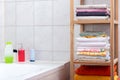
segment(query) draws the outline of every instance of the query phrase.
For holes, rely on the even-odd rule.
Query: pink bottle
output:
[[[25,51],[22,47],[22,44],[21,47],[18,51],[18,62],[25,62]]]

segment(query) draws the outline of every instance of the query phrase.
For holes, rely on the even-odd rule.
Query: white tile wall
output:
[[[17,0],[4,0],[6,2],[15,2]],[[2,0],[0,0],[1,2]]]
[[[89,5],[93,4],[94,0],[85,0],[84,4],[89,4]]]
[[[0,41],[0,45],[1,43],[0,48],[0,53],[1,51],[0,56],[0,61],[2,61],[3,55],[3,42],[2,38],[3,40],[2,35],[2,30],[3,26],[0,26],[0,39],[1,37]]]
[[[33,25],[33,2],[16,2],[16,24],[19,25],[24,25],[22,26],[27,25]]]
[[[3,20],[4,18],[4,11],[3,13],[4,8],[3,3],[0,3],[0,26],[4,24]]]
[[[54,26],[53,31],[53,50],[56,51],[69,51],[70,50],[70,46],[69,48],[70,44],[69,46],[70,40],[70,35],[69,37],[70,31],[69,26]]]
[[[4,30],[3,32],[4,28],[4,5],[1,1],[0,3],[0,39],[1,37],[0,41],[0,45],[1,43],[0,48],[0,53],[1,51],[0,56],[0,60],[1,62],[3,58],[4,48],[4,37],[3,39],[4,35]]]
[[[16,48],[16,27],[5,27],[5,42],[9,41],[12,42],[13,46],[13,48]]]
[[[96,1],[94,0],[93,3],[96,4],[108,4],[109,1],[105,0]]]
[[[69,25],[70,21],[69,15],[70,17],[70,9],[69,0],[53,0],[53,24],[56,25]]]
[[[5,20],[6,24],[5,33],[5,40],[13,41],[13,42],[17,49],[18,47],[18,43],[23,43],[23,45],[26,50],[27,58],[29,58],[29,51],[32,47],[33,48],[36,50],[36,59],[47,60],[69,60],[70,40],[70,31],[69,27],[70,19],[70,0],[6,0],[6,4],[5,8],[6,12]],[[98,2],[99,1],[90,0],[86,0],[85,3],[86,4],[100,4],[104,1],[105,3],[109,3],[108,2],[103,0]],[[99,29],[96,29],[95,25],[90,25],[87,30],[98,30],[102,29],[100,28],[101,26],[99,24]],[[76,25],[75,28],[75,37],[79,36],[79,32],[80,30],[78,25]],[[1,1],[0,3],[0,25],[2,25],[2,18],[1,20],[2,15],[3,15],[1,10],[2,10]],[[76,4],[79,4],[79,0],[78,0],[74,3]],[[107,30],[108,32],[107,28],[103,28]],[[1,30],[0,32],[0,37],[1,35]],[[92,26],[94,27],[91,27]]]
[[[53,60],[58,61],[66,61],[70,60],[70,54],[69,53],[71,52],[62,51],[58,51],[60,52],[56,51],[54,52],[53,53]]]
[[[52,25],[52,1],[46,0],[45,1],[43,0],[41,1],[35,1],[34,5],[36,6],[34,6],[35,16],[34,14],[35,18],[35,25]]]
[[[15,3],[15,2],[10,3],[12,2],[6,2],[5,5],[5,25],[8,26],[15,25],[15,14],[16,16],[15,11],[15,6],[16,8]]]
[[[20,42],[21,43],[23,44],[23,48],[27,50],[28,50],[32,48],[33,48],[33,38],[34,40],[33,31],[33,27],[28,27],[22,26],[24,27],[20,26],[22,27],[17,27],[16,38],[17,42],[16,40],[16,45],[18,49],[20,47],[18,47]]]
[[[0,2],[4,2],[2,1],[9,2],[30,2],[35,0],[0,0]],[[36,1],[37,1],[38,0],[36,0]]]
[[[36,50],[35,52],[36,56],[35,54],[36,57],[35,58],[36,60],[40,60],[51,61],[53,58],[53,52],[49,51],[42,51]]]
[[[35,27],[35,37],[34,35],[35,41],[35,49],[40,50],[46,50],[51,51],[52,49],[52,36],[53,38],[52,33],[52,26],[38,26],[40,27]]]

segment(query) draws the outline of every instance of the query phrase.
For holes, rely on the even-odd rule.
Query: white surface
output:
[[[10,64],[0,63],[0,80],[24,80],[28,78],[33,77],[39,74],[43,74],[41,73],[46,72],[48,71],[64,65],[64,63],[62,62],[35,62],[31,63],[14,63]]]

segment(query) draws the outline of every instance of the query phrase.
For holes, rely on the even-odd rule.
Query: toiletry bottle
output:
[[[30,62],[35,62],[35,53],[34,49],[31,49],[30,52]]]
[[[5,63],[13,63],[13,51],[12,42],[6,42],[5,50],[5,54],[4,59],[5,59]]]
[[[18,56],[17,49],[13,49],[14,58],[14,62],[17,62],[18,58],[17,60],[18,57],[16,56]]]
[[[18,51],[18,62],[25,62],[25,51],[22,47],[22,44],[21,47]]]

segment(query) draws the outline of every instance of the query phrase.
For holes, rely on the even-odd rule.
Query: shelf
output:
[[[100,19],[88,20],[82,20],[78,19],[80,20],[74,20],[74,24],[110,24],[110,20],[104,20]],[[118,21],[114,21],[115,24],[118,24]]]
[[[88,65],[96,65],[107,66],[111,64],[111,62],[109,61],[90,61],[86,60],[88,61],[83,61],[75,60],[74,63],[75,64]],[[118,58],[114,59],[114,63],[115,65],[118,61]]]
[[[118,24],[118,21],[114,21],[115,24]]]

